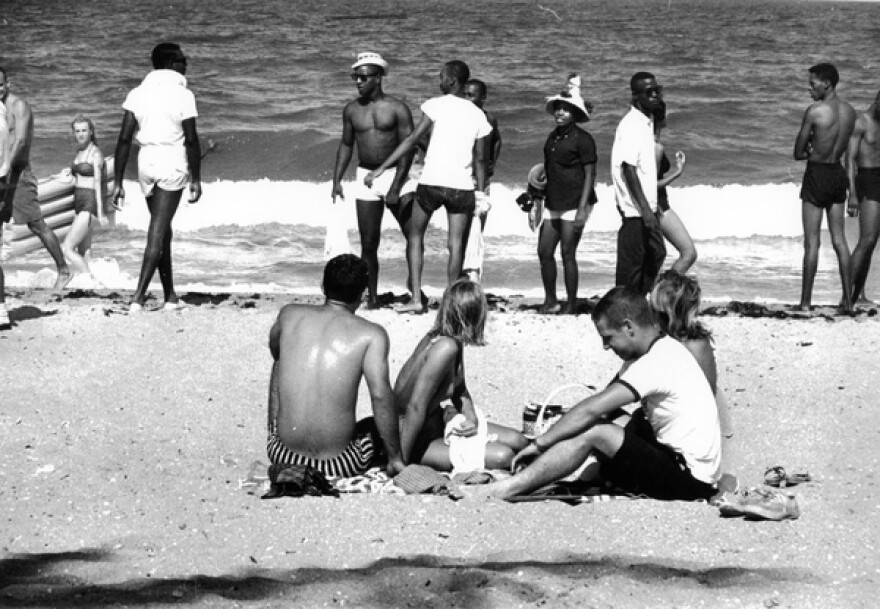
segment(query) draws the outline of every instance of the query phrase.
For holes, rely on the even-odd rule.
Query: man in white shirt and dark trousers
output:
[[[444,95],[427,100],[421,107],[422,117],[416,128],[380,166],[365,177],[364,181],[368,186],[386,170],[415,148],[421,137],[431,133],[417,192],[417,204],[413,209],[408,245],[410,257],[410,271],[412,286],[412,297],[409,303],[397,311],[404,313],[424,313],[428,309],[420,297],[424,249],[424,235],[433,212],[442,207],[446,207],[449,231],[448,242],[449,257],[447,269],[448,282],[452,283],[461,276],[465,248],[471,225],[477,198],[487,198],[487,164],[490,154],[489,147],[492,128],[482,110],[464,97],[464,87],[470,76],[469,68],[463,61],[453,60],[445,64],[439,74],[440,88]]]
[[[657,218],[657,167],[654,142],[653,113],[662,103],[662,88],[649,72],[637,72],[631,79],[632,100],[630,109],[617,127],[611,155],[611,172],[616,203],[623,222],[618,233],[615,286],[626,285],[644,294],[650,291],[666,256],[665,242]]]

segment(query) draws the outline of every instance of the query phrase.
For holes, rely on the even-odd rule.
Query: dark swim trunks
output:
[[[865,199],[877,202],[880,202],[880,167],[863,168],[859,167],[856,179],[856,189],[858,197],[860,201]]]
[[[800,194],[802,201],[808,202],[818,207],[826,208],[834,204],[847,202],[848,179],[844,167],[839,163],[823,163],[808,161]]]

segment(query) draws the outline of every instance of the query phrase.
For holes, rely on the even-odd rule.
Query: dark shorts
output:
[[[800,193],[801,200],[822,208],[829,207],[834,204],[841,204],[846,202],[849,182],[846,171],[840,163],[821,163],[808,161],[804,176]]]
[[[430,214],[444,206],[448,213],[459,214],[473,214],[475,207],[475,194],[473,190],[467,190],[419,184],[416,191],[417,202],[424,211]]]
[[[317,459],[299,454],[291,450],[282,442],[277,434],[270,430],[267,442],[267,454],[271,463],[281,465],[305,465],[315,468],[330,477],[351,477],[362,474],[372,467],[377,458],[380,446],[374,420],[371,416],[358,422],[355,431],[355,436],[344,450],[338,455],[329,459]]]
[[[91,214],[97,216],[98,214],[97,199],[95,191],[93,188],[76,188],[74,191],[74,211],[76,215],[84,211],[87,211]]]
[[[858,197],[860,201],[865,199],[877,202],[880,202],[880,167],[874,167],[870,168],[859,168],[856,178],[856,188]]]
[[[17,182],[11,186],[13,191],[11,195],[12,199],[12,218],[16,224],[27,224],[42,218],[42,214],[38,198],[38,189],[37,180],[30,167],[26,167],[19,175]]]
[[[668,194],[666,187],[662,187],[658,189],[658,210],[665,212],[670,210]]]
[[[624,429],[624,441],[614,458],[601,460],[601,474],[603,478],[630,493],[641,495],[663,500],[690,500],[709,499],[717,492],[716,488],[693,477],[686,465],[683,457],[670,448],[658,442],[651,426],[647,420],[643,409],[638,408]]]
[[[659,228],[652,231],[647,230],[641,217],[623,218],[621,227],[618,232],[615,286],[628,286],[644,294],[650,291],[666,257],[666,250],[664,238]]]
[[[0,181],[0,225],[10,221],[12,216],[12,190],[4,181]]]

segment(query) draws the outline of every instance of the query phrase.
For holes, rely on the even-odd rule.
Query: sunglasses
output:
[[[377,74],[379,73],[361,74],[354,73],[350,75],[352,80],[356,82],[364,82],[379,75]]]

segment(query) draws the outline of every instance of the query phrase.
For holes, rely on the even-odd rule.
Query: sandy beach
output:
[[[809,471],[815,480],[794,488],[802,513],[798,520],[775,523],[724,519],[708,504],[625,499],[574,506],[558,502],[519,504],[430,496],[356,495],[264,501],[239,486],[255,461],[265,462],[266,392],[271,364],[266,335],[281,305],[294,299],[317,302],[317,297],[281,295],[182,294],[191,305],[182,312],[161,312],[153,299],[140,316],[126,313],[130,294],[71,292],[59,298],[41,290],[11,290],[7,301],[15,327],[0,333],[0,381],[2,385],[0,472],[0,605],[15,607],[121,606],[302,607],[873,607],[880,584],[877,404],[880,394],[876,379],[880,332],[876,310],[852,318],[833,315],[831,308],[800,315],[786,309],[734,304],[712,307],[704,320],[714,330],[722,385],[727,389],[736,432],[732,468],[744,485],[758,484],[769,465]],[[611,352],[604,352],[589,317],[542,317],[522,298],[494,298],[485,347],[468,347],[465,357],[471,392],[493,421],[519,427],[523,405],[565,382],[606,383],[621,364]],[[391,338],[391,375],[395,375],[434,317],[401,316],[387,307],[359,313],[385,326]]]

